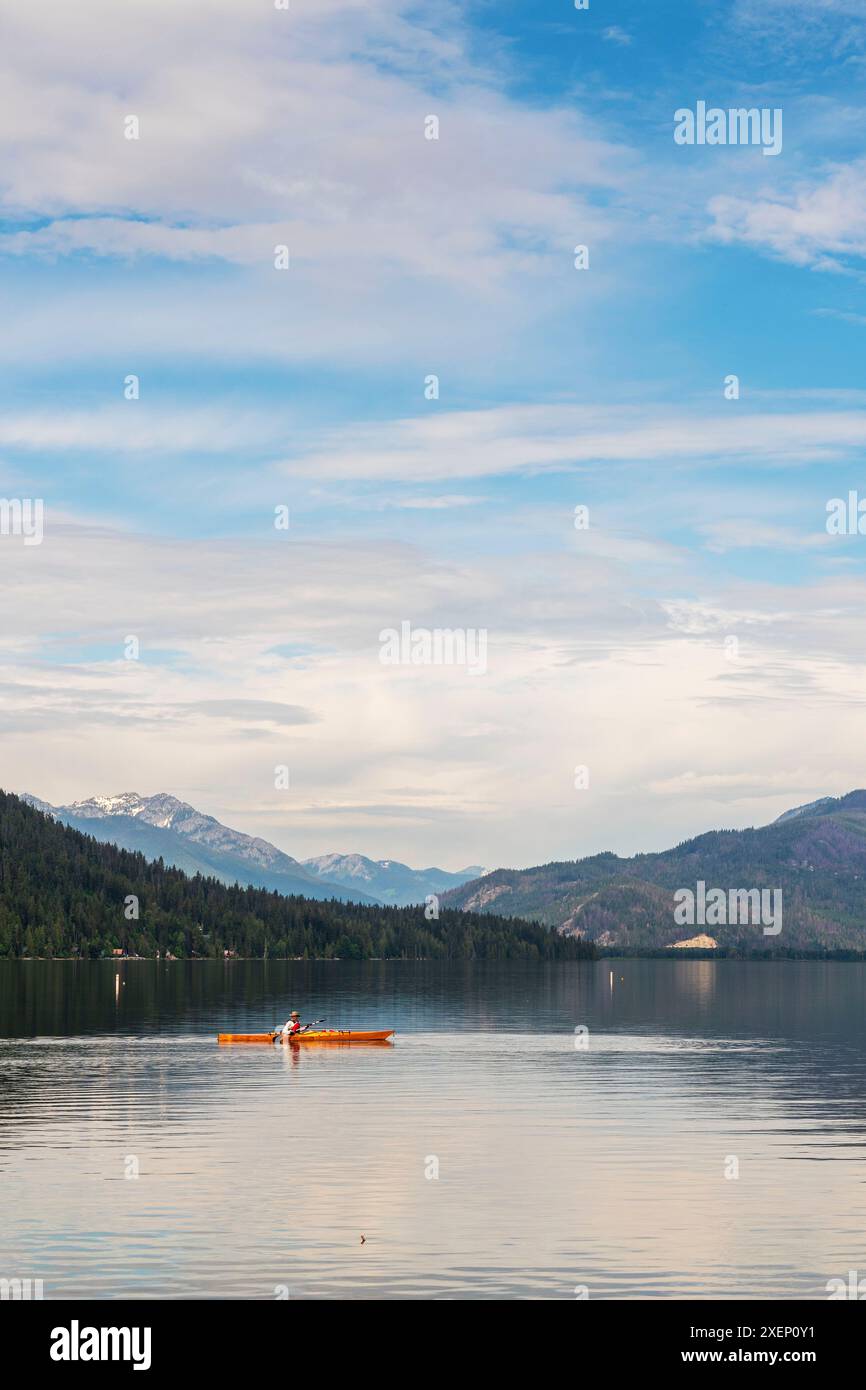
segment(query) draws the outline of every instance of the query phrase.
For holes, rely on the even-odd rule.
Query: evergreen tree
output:
[[[221,957],[226,949],[242,957],[434,959],[527,960],[595,958],[594,946],[517,919],[442,910],[438,921],[426,921],[423,906],[396,908],[289,897],[256,887],[228,886],[200,875],[191,878],[179,870],[95,839],[53,820],[11,794],[0,792],[0,957],[51,956],[98,958],[117,949],[144,956]],[[138,897],[139,920],[128,921],[123,910],[129,894]]]

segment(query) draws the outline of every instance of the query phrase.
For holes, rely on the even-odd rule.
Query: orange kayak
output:
[[[291,1045],[310,1042],[329,1043],[385,1042],[392,1036],[394,1030],[368,1031],[359,1031],[329,1029],[325,1030],[312,1030],[292,1036],[268,1033],[232,1034],[218,1034],[218,1043],[271,1043],[275,1041],[283,1041]]]

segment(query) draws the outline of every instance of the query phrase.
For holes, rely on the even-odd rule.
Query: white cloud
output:
[[[723,554],[733,550],[759,548],[766,552],[775,552],[789,550],[822,550],[836,543],[835,538],[830,536],[825,529],[815,532],[778,525],[752,517],[745,516],[738,519],[723,519],[708,521],[701,524],[699,529],[706,539],[708,549],[716,553]]]
[[[58,802],[106,789],[168,790],[243,829],[266,835],[296,855],[346,848],[413,861],[533,863],[599,849],[660,847],[705,823],[767,817],[768,781],[798,748],[797,792],[844,789],[826,780],[856,745],[866,691],[860,635],[865,581],[855,577],[799,587],[795,603],[777,586],[730,582],[715,593],[692,574],[693,600],[648,597],[644,553],[607,557],[566,545],[523,555],[462,554],[456,559],[405,545],[353,541],[265,546],[235,541],[168,540],[70,525],[27,553],[0,546],[4,597],[2,724],[5,733],[4,780]],[[489,633],[489,673],[476,679],[457,668],[389,668],[378,662],[378,633],[405,618],[427,626],[485,626]],[[86,650],[76,663],[51,660],[56,633]],[[123,640],[132,632],[141,638],[141,661],[123,660]],[[591,791],[573,791],[573,768],[590,765]],[[291,792],[274,791],[273,767],[290,766]],[[733,631],[740,639],[740,662],[725,660],[723,639]],[[301,645],[303,661],[288,660],[273,649]],[[116,651],[116,657],[86,660],[89,645]],[[150,660],[153,650],[177,652],[175,662]],[[763,708],[773,708],[773,721],[755,719]],[[779,787],[780,811],[791,798]]]
[[[735,408],[704,414],[659,407],[590,407],[553,404],[501,407],[361,425],[333,432],[323,447],[285,463],[287,473],[328,478],[422,481],[544,471],[564,471],[591,464],[665,459],[684,464],[706,460],[753,460],[769,464],[838,459],[866,445],[866,411],[745,413]]]
[[[634,153],[574,106],[534,109],[508,96],[499,71],[479,69],[470,58],[461,6],[437,4],[423,13],[407,0],[321,4],[299,2],[287,13],[243,0],[126,1],[91,0],[83,7],[12,0],[0,64],[0,179],[0,207],[8,219],[0,244],[8,269],[0,359],[43,365],[49,341],[53,362],[286,362],[372,368],[383,362],[485,366],[492,342],[517,357],[524,333],[574,297],[585,320],[614,283],[610,266],[579,277],[572,265],[574,244],[605,245],[616,227],[623,241],[643,238],[647,226],[629,207],[641,179]],[[124,118],[133,113],[140,120],[140,140],[124,139]],[[274,269],[274,247],[289,246],[291,270]],[[423,138],[427,115],[440,118],[439,141]]]
[[[273,404],[257,410],[213,406],[183,409],[174,404],[142,400],[89,410],[0,415],[0,447],[22,451],[86,451],[133,457],[144,452],[167,457],[187,455],[187,466],[177,485],[197,486],[196,455],[239,453],[247,460],[241,476],[225,480],[222,497],[233,508],[241,499],[276,502],[287,481],[315,480],[326,489],[310,495],[364,508],[438,511],[477,505],[483,498],[458,492],[353,495],[327,492],[328,483],[429,484],[449,480],[605,469],[606,465],[662,462],[681,471],[717,464],[750,462],[770,468],[791,464],[833,463],[853,456],[866,445],[866,409],[855,409],[861,397],[855,393],[842,403],[850,408],[823,409],[824,398],[806,396],[801,410],[790,408],[797,395],[782,397],[789,409],[769,411],[730,404],[720,410],[621,404],[595,407],[562,403],[498,406],[483,410],[443,410],[407,418],[357,422],[326,431],[300,426],[291,411]],[[737,519],[714,518],[725,525],[724,540],[734,545]],[[282,453],[289,438],[296,449],[289,459]]]
[[[738,23],[754,26],[782,24],[797,31],[796,26],[805,25],[811,30],[813,26],[819,29],[835,16],[864,20],[863,0],[735,0],[733,19]]]
[[[0,98],[0,121],[16,135],[0,146],[0,180],[5,208],[15,217],[49,217],[49,223],[13,231],[0,242],[7,254],[54,256],[84,251],[116,257],[218,258],[244,265],[269,265],[275,244],[285,242],[300,262],[351,278],[360,259],[367,277],[410,273],[483,286],[513,272],[524,273],[547,254],[566,256],[577,235],[596,237],[611,219],[585,195],[592,190],[626,190],[633,161],[576,111],[532,110],[509,100],[489,75],[477,73],[467,58],[454,6],[410,25],[407,3],[298,5],[287,15],[234,0],[210,5],[126,3],[123,7],[91,0],[82,13],[60,4],[13,5]],[[429,64],[418,72],[415,65],[438,56],[448,77],[431,98]],[[141,122],[138,141],[124,138],[124,118],[132,113]],[[440,139],[424,139],[425,116],[438,115]]]
[[[862,326],[866,325],[866,315],[851,311],[846,311],[830,308],[820,308],[813,311],[816,316],[833,318],[845,322],[854,324],[858,326]]]
[[[0,415],[0,446],[8,448],[59,451],[69,450],[108,451],[114,453],[162,452],[179,453],[219,453],[264,444],[280,433],[274,417],[266,417],[250,408],[232,411],[217,405],[184,409],[171,405],[159,406],[140,399],[97,409],[21,415],[9,412]],[[118,376],[116,394],[122,397],[124,377]]]
[[[411,510],[447,510],[478,505],[484,501],[484,497],[459,494],[449,494],[438,496],[409,496],[402,498],[389,498],[379,505],[386,507]]]
[[[709,234],[725,243],[742,242],[796,264],[822,270],[842,270],[856,264],[866,256],[866,159],[831,170],[821,181],[799,184],[786,195],[749,198],[719,196],[710,200],[709,209],[715,220]]]

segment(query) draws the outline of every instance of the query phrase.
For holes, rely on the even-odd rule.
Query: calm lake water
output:
[[[592,1298],[826,1298],[826,1280],[866,1269],[866,965],[854,964],[697,962],[667,960],[497,966],[414,963],[0,963],[0,1276],[43,1278],[46,1298],[274,1297],[280,1287],[292,1298],[571,1298],[584,1285]],[[217,1030],[258,1030],[283,1021],[292,1007],[341,1027],[396,1027],[393,1046],[295,1049],[275,1046],[217,1047]],[[578,1026],[589,1028],[588,1047],[574,1045]]]

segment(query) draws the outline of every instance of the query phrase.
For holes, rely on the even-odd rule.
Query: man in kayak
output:
[[[301,1031],[301,1025],[298,1011],[292,1011],[290,1018],[284,1025],[281,1031],[282,1037],[291,1036]]]

